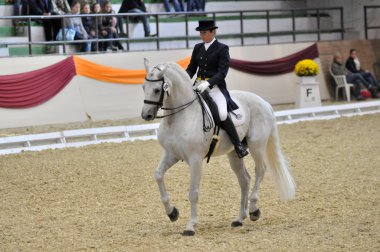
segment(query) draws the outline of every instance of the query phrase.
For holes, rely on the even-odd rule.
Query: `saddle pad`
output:
[[[241,109],[242,107],[242,105],[239,100],[235,99],[236,98],[231,97],[233,101],[237,104],[239,108],[229,113],[230,117],[231,117],[233,122],[235,126],[239,126],[243,124],[245,124],[244,123],[246,119],[246,114],[245,114],[243,109]]]

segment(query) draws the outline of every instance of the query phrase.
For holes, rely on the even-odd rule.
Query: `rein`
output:
[[[192,105],[193,102],[197,99],[199,98],[197,97],[196,96],[193,100],[187,103],[175,108],[166,108],[162,107],[159,109],[170,111],[178,109],[180,110],[173,112],[173,113],[162,116],[157,116],[157,118],[163,118],[168,117],[177,113],[185,109],[191,105]]]

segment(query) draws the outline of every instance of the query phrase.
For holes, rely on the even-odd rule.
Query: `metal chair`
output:
[[[351,101],[351,96],[350,89],[354,87],[354,85],[350,83],[347,83],[345,75],[336,75],[332,72],[331,65],[329,68],[329,71],[332,77],[333,77],[336,84],[335,95],[335,100],[338,100],[339,89],[343,89],[343,98],[347,97],[347,101]]]

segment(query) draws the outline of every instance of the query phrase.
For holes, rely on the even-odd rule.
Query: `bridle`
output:
[[[185,109],[191,105],[198,97],[197,95],[192,101],[174,108],[165,108],[163,107],[163,103],[165,92],[169,97],[168,86],[169,88],[167,81],[166,83],[164,77],[161,78],[156,80],[149,79],[145,76],[145,80],[151,82],[162,82],[161,88],[161,92],[160,97],[158,101],[144,100],[144,104],[156,105],[157,107],[157,112],[159,109],[171,111],[179,109],[178,111],[173,112],[173,113],[162,116],[155,116],[158,118],[162,118],[170,116],[175,114]],[[153,68],[155,68],[162,72],[162,71],[163,70],[156,66]]]
[[[161,92],[159,100],[157,101],[145,100],[144,98],[144,103],[147,104],[156,105],[159,110],[163,105],[163,101],[165,92],[168,94],[167,90],[167,85],[168,85],[163,78],[156,80],[152,80],[145,77],[145,81],[146,80],[150,82],[158,82],[162,81],[161,90]],[[165,85],[166,87],[164,87]]]

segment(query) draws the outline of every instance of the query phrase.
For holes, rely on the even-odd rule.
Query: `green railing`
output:
[[[218,38],[239,38],[241,46],[247,45],[246,40],[249,38],[265,38],[267,44],[272,44],[272,38],[276,36],[291,36],[291,42],[299,42],[296,35],[309,34],[316,35],[316,41],[324,40],[321,35],[325,33],[338,33],[341,40],[344,39],[344,31],[343,8],[339,7],[331,8],[309,8],[285,10],[284,9],[264,10],[228,11],[208,12],[182,12],[168,13],[164,12],[146,13],[101,14],[81,15],[84,16],[114,16],[123,17],[126,22],[127,33],[127,37],[112,39],[101,39],[66,41],[32,41],[32,27],[37,24],[34,21],[39,20],[59,18],[62,19],[72,17],[78,17],[78,15],[46,16],[2,16],[0,19],[16,19],[23,23],[27,30],[28,37],[27,42],[0,42],[0,47],[4,47],[12,45],[23,45],[28,47],[28,54],[33,56],[33,46],[56,45],[62,45],[64,55],[67,52],[66,47],[71,44],[75,44],[92,41],[94,43],[118,40],[126,44],[126,50],[129,51],[132,43],[150,42],[155,44],[155,50],[161,50],[161,42],[170,41],[185,41],[185,48],[190,48],[190,40],[199,40],[199,36],[189,32],[189,22],[195,22],[200,19],[215,19],[219,25],[222,21],[237,20],[236,28],[233,32],[226,34],[218,34]],[[133,38],[128,31],[129,25],[134,16],[150,16],[150,21],[154,23],[157,35],[156,37]],[[160,35],[160,25],[169,22],[176,22],[185,24],[183,35],[173,37]],[[265,20],[265,30],[254,32],[248,32],[246,26],[248,20]],[[296,22],[302,18],[307,18],[316,21],[315,29],[297,29]],[[276,19],[290,19],[291,25],[280,30],[273,30],[270,22]],[[321,19],[326,17],[334,17],[338,22],[334,25],[321,26]],[[182,48],[171,48],[174,49],[184,49]]]

